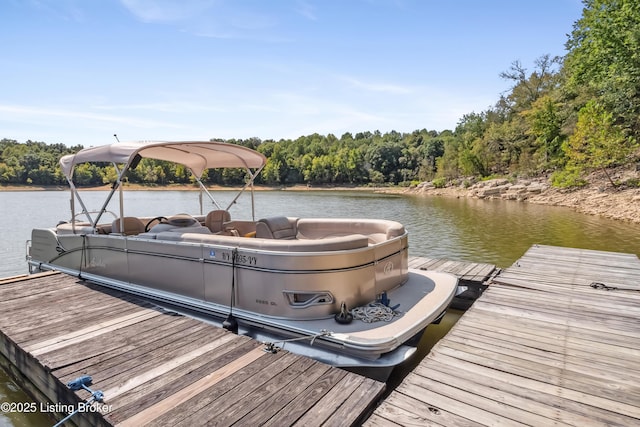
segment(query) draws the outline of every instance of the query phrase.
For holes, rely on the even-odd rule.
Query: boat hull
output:
[[[153,289],[224,306],[228,306],[265,316],[288,319],[313,319],[333,317],[343,302],[350,308],[374,301],[377,296],[392,289],[407,280],[407,234],[378,245],[348,250],[326,251],[278,251],[238,246],[244,242],[229,238],[228,245],[94,234],[84,235],[59,235],[49,229],[37,229],[32,231],[32,245],[29,263],[32,269],[65,269],[71,273],[88,277],[102,277],[107,280]]]
[[[282,342],[292,339],[306,341],[299,343],[306,351],[297,351],[336,366],[387,369],[400,363],[413,354],[412,347],[405,344],[438,318],[449,305],[456,291],[457,279],[448,274],[409,269],[407,265],[407,234],[377,246],[350,250],[321,252],[298,252],[270,251],[227,245],[214,245],[191,242],[166,242],[152,239],[95,235],[60,235],[49,229],[35,229],[32,234],[32,245],[29,263],[31,270],[59,270],[99,284],[133,293],[161,304],[201,314],[207,318],[219,321],[227,317],[231,311],[242,327],[260,338],[264,334]],[[382,294],[397,314],[391,322],[366,323],[358,320],[348,324],[337,323],[334,318],[343,302],[349,308],[365,305],[379,299]]]

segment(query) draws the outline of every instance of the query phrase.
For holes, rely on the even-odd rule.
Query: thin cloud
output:
[[[168,127],[179,128],[180,126],[171,124],[164,121],[151,120],[120,116],[68,110],[57,108],[51,108],[47,109],[27,106],[9,105],[0,105],[0,112],[7,114],[29,119],[35,121],[45,118],[58,118],[90,120],[130,126],[142,128],[163,127]]]
[[[206,105],[202,105],[191,102],[182,102],[180,103],[157,103],[135,104],[123,104],[117,105],[113,104],[107,105],[97,105],[92,107],[93,109],[105,111],[119,111],[126,110],[130,111],[134,110],[167,113],[186,113],[209,112],[225,112],[229,109],[221,106]]]
[[[349,77],[342,77],[341,79],[349,84],[353,87],[364,90],[370,92],[379,92],[393,94],[409,94],[414,92],[414,88],[407,86],[386,83],[382,83],[366,82],[355,78]]]
[[[279,24],[279,18],[271,10],[267,3],[246,7],[239,3],[222,0],[120,0],[122,5],[139,21],[150,24],[163,24],[174,25],[181,31],[200,37],[224,39],[258,40],[262,42],[290,42],[290,38],[271,33]],[[261,10],[255,6],[263,6]]]
[[[120,0],[123,6],[139,20],[146,23],[168,23],[185,21],[196,18],[212,8],[216,4],[216,0]]]
[[[297,2],[296,10],[297,13],[308,19],[313,21],[317,21],[318,19],[315,12],[315,7],[308,2],[303,0]]]
[[[44,13],[54,16],[65,21],[77,22],[81,22],[85,20],[85,15],[77,0],[29,0],[29,4],[32,8]]]

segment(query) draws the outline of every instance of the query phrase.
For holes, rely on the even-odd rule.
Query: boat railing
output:
[[[102,211],[98,210],[90,210],[86,211],[83,211],[75,214],[69,222],[73,222],[80,223],[87,222],[79,219],[79,217],[84,216],[88,214],[98,214]],[[112,211],[108,210],[104,210],[103,213],[106,213],[112,215],[114,219],[118,217],[117,214]]]
[[[365,238],[368,245],[377,245],[406,234],[405,226],[395,221],[375,219],[342,219],[275,217],[262,219],[258,221],[242,220],[232,220],[224,222],[220,231],[212,232],[204,223],[204,217],[193,217],[193,223],[188,226],[166,223],[158,224],[148,230],[141,230],[123,234],[145,238],[174,241],[185,241],[226,245],[240,243],[245,247],[280,248],[288,245],[279,243],[268,243],[275,241],[299,241],[303,243],[291,243],[291,249],[296,251],[315,250],[326,244],[326,250],[356,249],[363,246],[361,238]],[[112,225],[121,220],[110,212],[116,218],[111,224],[99,224],[95,227],[87,222],[62,223],[57,226],[58,234],[109,234],[120,235],[118,228]],[[145,225],[154,218],[146,217],[128,217],[124,219],[138,219]],[[245,242],[246,238],[257,238],[260,242],[255,244]],[[231,237],[242,239],[237,242],[227,239]]]

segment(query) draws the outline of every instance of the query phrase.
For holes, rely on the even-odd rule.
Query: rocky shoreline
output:
[[[409,194],[432,196],[465,197],[484,199],[496,199],[511,200],[517,202],[569,207],[581,213],[600,216],[612,219],[640,223],[640,188],[622,185],[617,188],[613,187],[605,177],[595,174],[589,177],[587,186],[574,190],[553,188],[547,178],[523,179],[513,181],[506,179],[493,179],[477,182],[473,184],[454,183],[442,188],[438,188],[431,182],[424,182],[415,187],[405,190],[404,193]],[[615,177],[617,182],[636,182],[638,173],[634,172],[619,172]]]
[[[640,224],[640,170],[615,170],[610,175],[614,181],[622,184],[615,189],[604,174],[595,173],[587,177],[588,186],[577,189],[561,189],[552,187],[548,177],[515,180],[501,178],[475,182],[471,179],[463,179],[453,182],[442,188],[437,188],[433,182],[424,182],[411,188],[399,187],[376,187],[310,186],[299,185],[288,187],[256,187],[257,190],[267,191],[296,190],[321,190],[334,191],[347,190],[352,191],[356,190],[413,195],[456,197],[466,197],[482,199],[501,199],[516,202],[568,207],[582,213]],[[198,190],[192,185],[180,185],[155,187],[126,184],[127,190]],[[69,190],[63,187],[0,186],[0,191]],[[228,187],[212,187],[208,189],[233,190]],[[108,186],[92,188],[94,190],[109,190]]]

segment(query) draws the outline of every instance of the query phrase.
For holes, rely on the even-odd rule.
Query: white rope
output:
[[[354,319],[361,320],[366,323],[371,323],[379,321],[384,321],[389,322],[396,316],[400,315],[389,307],[381,303],[371,303],[365,306],[356,307],[351,310]]]

